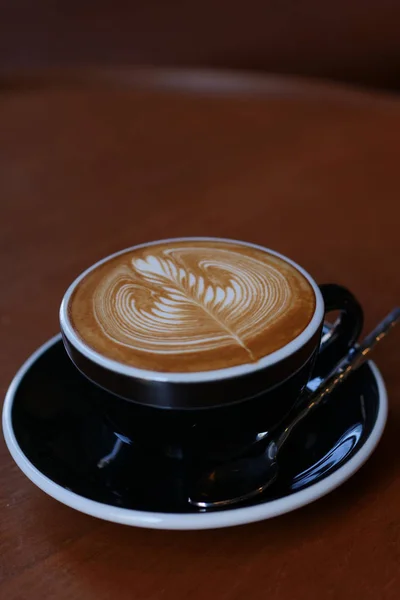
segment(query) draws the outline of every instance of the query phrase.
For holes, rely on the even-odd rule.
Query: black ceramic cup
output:
[[[361,306],[348,290],[336,284],[318,285],[306,271],[289,259],[271,250],[250,244],[245,244],[278,256],[301,272],[311,285],[315,294],[315,309],[311,319],[304,331],[283,347],[254,363],[210,371],[181,373],[161,372],[143,370],[111,360],[95,351],[82,340],[73,328],[69,315],[69,301],[82,278],[104,261],[95,264],[74,281],[65,294],[60,309],[61,332],[67,353],[77,368],[97,386],[96,402],[114,428],[115,432],[126,440],[135,440],[152,444],[169,442],[190,443],[200,439],[202,445],[211,439],[229,440],[270,430],[293,408],[310,378],[316,362],[323,360],[325,368],[333,367],[356,341],[362,329],[363,317]],[[339,316],[329,333],[320,340],[325,316],[329,311],[339,311]]]

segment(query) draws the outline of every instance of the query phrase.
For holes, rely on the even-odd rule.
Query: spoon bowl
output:
[[[192,495],[188,502],[202,509],[219,508],[246,501],[258,496],[274,483],[278,475],[278,464],[275,456],[270,453],[270,444],[263,454],[255,457],[239,459],[218,467],[206,474],[197,481],[192,491]],[[248,487],[251,481],[251,488]]]

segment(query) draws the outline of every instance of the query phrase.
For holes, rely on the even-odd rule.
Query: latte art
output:
[[[246,351],[250,360],[256,360],[247,341],[254,338],[285,312],[292,298],[291,290],[282,273],[270,265],[266,265],[251,257],[243,257],[233,251],[205,249],[199,258],[198,248],[164,250],[158,255],[150,254],[144,259],[132,259],[131,265],[118,267],[97,287],[93,301],[93,309],[97,323],[107,337],[113,342],[144,352],[164,354],[175,354],[206,351],[236,344]],[[197,269],[192,269],[184,262],[190,255]]]
[[[80,336],[95,349],[111,358],[142,368],[164,371],[206,370],[253,362],[285,344],[301,332],[311,319],[315,301],[313,290],[307,280],[293,267],[277,257],[250,247],[220,242],[216,243],[196,241],[142,247],[115,257],[101,265],[84,278],[74,294],[70,308],[71,319]]]

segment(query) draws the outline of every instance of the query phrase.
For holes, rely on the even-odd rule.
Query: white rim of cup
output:
[[[79,495],[56,483],[36,468],[26,456],[19,445],[12,425],[12,410],[15,396],[23,378],[39,357],[62,338],[58,333],[34,352],[19,369],[8,389],[3,407],[2,424],[5,441],[11,455],[22,472],[37,486],[51,497],[72,508],[81,512],[104,520],[126,525],[146,528],[170,530],[192,530],[222,528],[246,524],[272,518],[300,508],[328,494],[347,480],[366,462],[380,441],[385,427],[388,411],[388,400],[384,379],[374,362],[368,362],[378,388],[378,413],[369,435],[362,446],[357,450],[353,456],[327,477],[303,489],[287,496],[246,507],[233,507],[226,510],[201,513],[161,513],[123,508],[101,503]]]
[[[250,374],[275,364],[295,353],[311,339],[321,325],[324,315],[324,302],[319,287],[306,270],[283,254],[257,244],[226,238],[194,236],[196,237],[187,237],[169,238],[136,245],[112,254],[100,260],[87,269],[74,280],[67,290],[63,298],[60,309],[60,322],[62,331],[70,343],[84,356],[101,367],[118,374],[139,379],[162,382],[191,383],[214,381]],[[165,372],[142,369],[124,364],[104,356],[87,345],[75,331],[70,321],[68,313],[68,304],[73,293],[78,284],[92,271],[102,264],[115,257],[138,249],[171,242],[186,242],[189,241],[213,241],[225,243],[231,243],[257,249],[277,257],[281,259],[292,266],[302,274],[312,286],[316,301],[315,311],[311,320],[303,331],[289,343],[254,363],[214,370],[194,372]]]

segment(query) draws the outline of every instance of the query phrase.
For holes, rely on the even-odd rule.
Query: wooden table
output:
[[[179,72],[115,71],[13,76],[0,80],[1,263],[0,267],[1,383],[2,394],[22,361],[58,329],[58,306],[64,290],[78,273],[99,258],[130,245],[166,236],[217,235],[244,239],[277,249],[304,265],[320,281],[334,281],[349,286],[365,306],[368,329],[399,301],[400,107],[398,99],[306,82],[224,74]],[[398,598],[400,581],[400,470],[398,458],[400,414],[399,335],[392,335],[375,355],[386,381],[390,400],[390,415],[386,433],[374,456],[355,477],[331,495],[303,509],[271,521],[225,530],[194,532],[164,532],[135,529],[103,522],[68,509],[42,493],[17,469],[1,440],[0,449],[0,597],[9,600],[134,598],[139,600],[216,598],[227,600],[262,598],[291,600],[336,599],[390,600]]]

